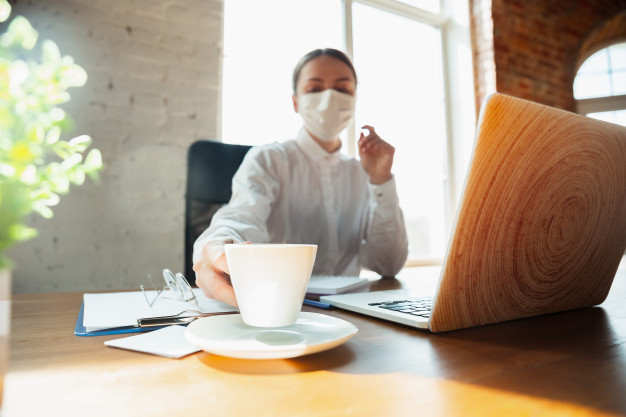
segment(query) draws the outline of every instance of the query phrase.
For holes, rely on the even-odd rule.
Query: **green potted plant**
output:
[[[36,236],[37,231],[26,224],[28,217],[31,213],[37,213],[45,218],[51,218],[53,213],[50,207],[58,204],[60,195],[68,193],[71,184],[81,185],[87,175],[95,179],[102,166],[101,153],[95,148],[86,153],[92,142],[90,137],[85,135],[66,140],[62,139],[62,133],[71,127],[71,121],[65,111],[59,106],[70,99],[67,88],[85,85],[87,73],[73,61],[72,57],[61,55],[54,41],[44,40],[36,52],[38,34],[25,17],[17,16],[12,19],[4,33],[0,34],[0,407],[3,381],[7,363],[12,263],[6,255],[6,250],[18,243]],[[7,22],[12,8],[6,0],[0,0],[0,22]]]

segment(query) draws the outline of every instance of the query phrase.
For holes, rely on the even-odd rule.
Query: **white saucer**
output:
[[[322,314],[306,312],[301,312],[296,322],[289,326],[274,328],[266,328],[252,327],[243,323],[240,314],[213,316],[196,320],[188,326],[185,335],[189,342],[208,352],[229,357],[245,359],[268,359],[291,358],[330,349],[343,343],[356,334],[358,330],[356,326],[344,320]]]

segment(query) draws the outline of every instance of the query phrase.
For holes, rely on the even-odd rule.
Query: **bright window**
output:
[[[356,126],[368,124],[374,125],[381,136],[393,143],[396,148],[394,170],[409,236],[410,250],[414,258],[437,258],[444,251],[446,242],[445,213],[445,189],[444,185],[446,170],[444,86],[443,81],[441,30],[430,25],[360,4],[354,4],[353,15],[354,59],[360,79]],[[410,47],[390,49],[389,45],[401,45],[408,39],[420,39]],[[372,32],[372,26],[380,29]]]
[[[474,129],[472,70],[466,2],[462,0],[406,0],[402,1],[368,0],[225,0],[222,117],[222,137],[225,142],[256,145],[293,138],[301,126],[301,119],[293,110],[291,80],[293,67],[302,55],[315,48],[332,47],[346,51],[352,57],[359,78],[355,122],[344,134],[344,152],[354,155],[356,151],[355,141],[363,124],[372,124],[381,136],[396,147],[394,171],[409,236],[409,261],[441,260],[444,255],[460,189],[472,145]]]
[[[224,16],[224,50],[222,84],[222,118],[221,137],[224,142],[257,145],[293,138],[301,126],[301,118],[293,111],[291,82],[293,69],[300,57],[310,50],[325,47],[344,49],[342,8],[341,0],[226,0]]]
[[[620,43],[608,47],[595,53],[582,64],[576,76],[574,84],[574,95],[577,100],[578,111],[591,117],[626,126],[626,43]]]
[[[626,126],[626,110],[617,110],[613,111],[609,111],[590,113],[586,114],[590,117],[620,125]]]

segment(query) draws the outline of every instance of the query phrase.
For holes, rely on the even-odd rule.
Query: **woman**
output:
[[[362,266],[385,276],[394,276],[403,266],[408,253],[408,244],[402,213],[399,207],[395,181],[391,172],[395,149],[379,137],[373,126],[362,126],[368,134],[361,133],[358,145],[360,161],[341,154],[340,132],[348,125],[354,114],[357,77],[353,65],[345,54],[333,49],[318,49],[304,56],[295,68],[293,78],[293,106],[303,119],[303,127],[294,140],[251,148],[233,179],[233,194],[229,204],[216,213],[209,228],[199,237],[194,246],[194,268],[197,284],[206,295],[233,305],[238,305],[233,289],[225,275],[229,272],[222,245],[227,242],[284,243],[306,243],[319,245],[313,274],[342,275],[358,275]]]

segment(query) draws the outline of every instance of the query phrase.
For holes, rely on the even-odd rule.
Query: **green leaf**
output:
[[[61,162],[60,167],[63,172],[67,172],[71,170],[75,165],[79,164],[82,160],[82,155],[78,153],[75,153],[68,158]]]
[[[60,108],[56,107],[57,108],[53,108],[50,112],[50,117],[52,121],[57,122],[61,121],[65,118],[66,114],[64,110]]]
[[[44,200],[41,200],[48,206],[54,206],[58,205],[60,201],[60,197],[58,194],[51,192],[48,196],[48,198]]]
[[[96,183],[98,183],[100,179],[99,172],[98,170],[93,170],[84,172]]]
[[[48,40],[44,40],[41,45],[42,56],[42,60],[45,62],[57,63],[57,62],[61,61],[61,55],[58,47],[54,41]]]
[[[31,192],[30,195],[31,199],[35,201],[41,202],[47,206],[53,206],[57,205],[60,201],[60,197],[57,193],[52,192],[48,189],[41,189]]]
[[[40,214],[43,218],[49,219],[53,217],[53,211],[46,205],[42,203],[38,202],[34,202],[32,206],[33,210]]]
[[[19,224],[14,224],[9,227],[8,233],[9,237],[16,241],[22,241],[27,240],[33,238],[37,236],[37,230],[18,223]],[[50,212],[52,210],[48,209]]]
[[[85,171],[89,174],[94,173],[99,170],[103,167],[102,158],[101,152],[97,149],[92,149],[88,154],[86,158],[84,163]]]
[[[52,126],[46,135],[46,139],[45,140],[47,144],[52,144],[57,143],[60,137],[61,131],[60,127],[55,125],[56,126]]]
[[[70,157],[72,154],[72,152],[70,148],[68,143],[63,141],[59,141],[52,145],[52,147],[54,152],[63,160]],[[52,169],[55,169],[55,167],[52,163],[48,166]]]
[[[85,171],[83,166],[82,165],[78,165],[73,168],[73,169],[68,175],[70,179],[71,182],[76,185],[79,186],[83,184],[85,180]]]
[[[86,84],[87,78],[87,74],[85,70],[78,65],[74,64],[64,69],[63,74],[63,82],[69,87],[80,87]]]
[[[53,191],[62,194],[67,194],[69,191],[69,187],[70,185],[69,180],[66,176],[62,175],[55,175],[48,178],[52,186]]]
[[[30,23],[25,17],[21,16],[16,16],[9,25],[7,33],[11,35],[15,42],[21,45],[23,49],[29,50],[33,48],[36,44],[38,36],[38,32],[32,27]]]
[[[68,141],[69,144],[72,149],[77,152],[84,152],[92,143],[92,138],[87,135],[83,135],[76,137]]]
[[[20,181],[25,184],[28,185],[33,185],[37,183],[38,179],[37,174],[37,170],[35,166],[29,164],[22,172],[20,176]]]
[[[43,144],[45,140],[45,132],[40,123],[34,122],[27,127],[27,139],[32,142],[40,144]]]

